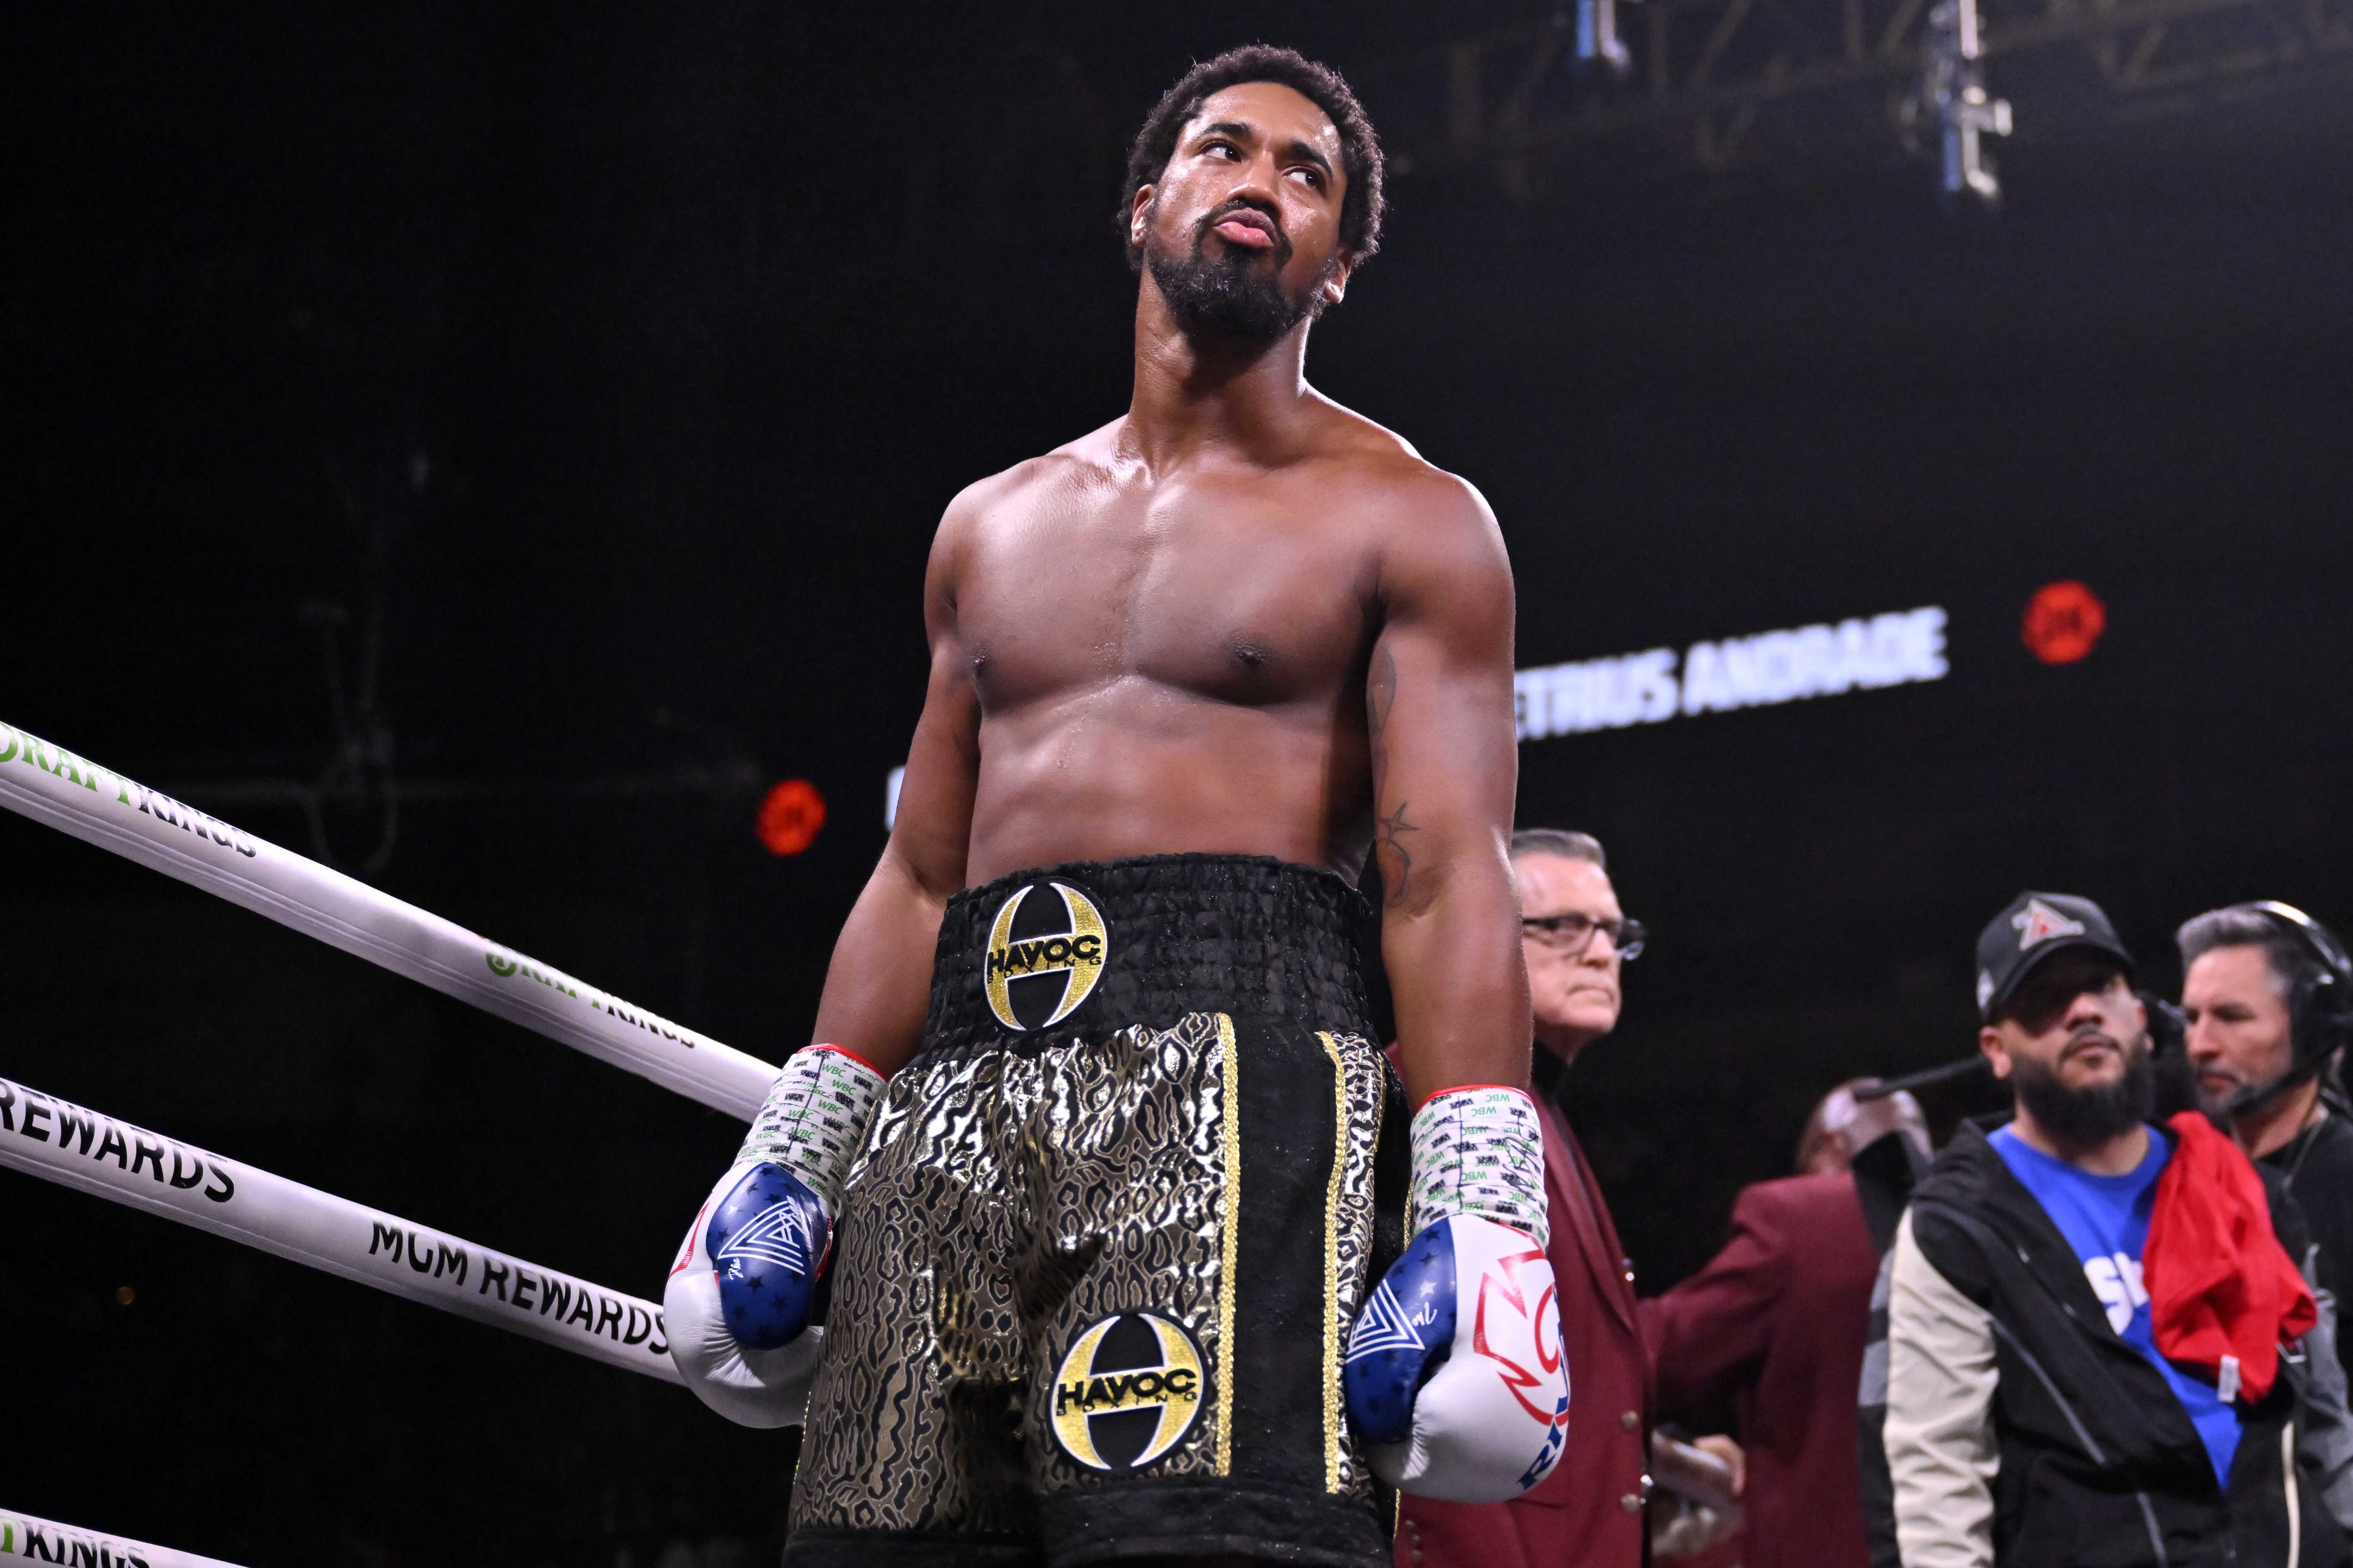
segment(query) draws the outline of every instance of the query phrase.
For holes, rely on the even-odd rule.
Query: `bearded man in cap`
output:
[[[2026,892],[1988,924],[1977,945],[1980,1050],[2014,1094],[2014,1115],[1961,1128],[1920,1183],[1896,1236],[1888,1288],[1884,1445],[1893,1492],[1892,1528],[1873,1557],[1916,1568],[2039,1568],[2042,1564],[2344,1563],[2348,1546],[2319,1497],[2330,1478],[2302,1448],[2310,1406],[2305,1338],[2318,1316],[2297,1265],[2306,1245],[2301,1216],[2234,1144],[2193,1110],[2151,1126],[2154,1084],[2147,1013],[2131,987],[2132,960],[2101,908],[2082,897]]]

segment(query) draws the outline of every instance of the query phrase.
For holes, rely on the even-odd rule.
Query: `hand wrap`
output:
[[[1525,1090],[1483,1085],[1443,1090],[1429,1099],[1411,1121],[1410,1134],[1412,1173],[1410,1229],[1415,1235],[1441,1219],[1457,1215],[1473,1215],[1517,1229],[1533,1237],[1539,1250],[1548,1247],[1543,1135],[1534,1103]]]
[[[735,1158],[736,1167],[767,1161],[783,1166],[818,1196],[830,1223],[839,1218],[842,1189],[887,1082],[883,1075],[839,1047],[818,1044],[797,1053],[786,1061]]]

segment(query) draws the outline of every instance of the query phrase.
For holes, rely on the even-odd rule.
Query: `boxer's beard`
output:
[[[2146,1034],[2122,1047],[2125,1069],[2113,1082],[2074,1088],[2063,1082],[2055,1068],[2021,1055],[2012,1057],[2012,1081],[2019,1100],[2052,1140],[2071,1149],[2088,1150],[2105,1144],[2148,1119],[2154,1108],[2154,1074],[2148,1038]]]
[[[1148,240],[1145,262],[1179,329],[1190,339],[1229,339],[1255,347],[1271,343],[1318,311],[1321,279],[1296,300],[1283,294],[1279,273],[1291,258],[1293,249],[1273,216],[1248,202],[1229,202],[1205,217],[1197,226],[1189,251],[1179,254]],[[1260,269],[1257,253],[1229,247],[1221,257],[1211,258],[1205,246],[1213,225],[1235,211],[1255,210],[1276,223],[1271,268]]]

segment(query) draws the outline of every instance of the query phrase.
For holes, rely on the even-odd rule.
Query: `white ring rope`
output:
[[[659,1304],[605,1289],[154,1133],[0,1078],[0,1164],[174,1220],[401,1297],[516,1332],[624,1369],[678,1384]]]
[[[763,1103],[778,1068],[595,988],[340,873],[244,832],[20,730],[0,722],[0,805],[205,890],[748,1122]]]
[[[70,1564],[79,1568],[236,1568],[221,1560],[168,1549],[48,1521],[13,1510],[0,1510],[0,1559],[55,1564]]]

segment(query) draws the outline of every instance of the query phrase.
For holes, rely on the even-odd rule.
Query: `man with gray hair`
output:
[[[1510,842],[1511,860],[1522,906],[1524,950],[1530,978],[1537,1053],[1538,1081],[1553,1075],[1550,1063],[1571,1066],[1583,1049],[1615,1028],[1621,1010],[1620,964],[1639,955],[1643,941],[1641,925],[1624,920],[1608,871],[1606,853],[1598,839],[1582,832],[1551,828],[1516,830]]]
[[[1525,827],[1510,839],[1511,866],[1523,919],[1523,948],[1531,995],[1535,1038],[1531,1079],[1544,1142],[1550,1262],[1557,1283],[1563,1361],[1571,1372],[1567,1450],[1549,1478],[1511,1502],[1471,1505],[1403,1496],[1396,1541],[1396,1568],[1640,1568],[1648,1535],[1650,1390],[1649,1360],[1629,1266],[1600,1188],[1572,1132],[1565,1096],[1570,1063],[1617,1026],[1622,1003],[1621,967],[1642,951],[1643,928],[1623,916],[1599,842],[1587,833]]]
[[[2182,997],[2187,1050],[2201,1108],[2225,1125],[2256,1163],[2276,1171],[2305,1213],[2318,1250],[2316,1278],[2342,1311],[2353,1290],[2353,1118],[2330,1112],[2331,1097],[2344,1109],[2335,1065],[2353,1023],[2353,970],[2334,933],[2289,905],[2265,901],[2211,910],[2184,923],[2176,935],[2185,972]]]

